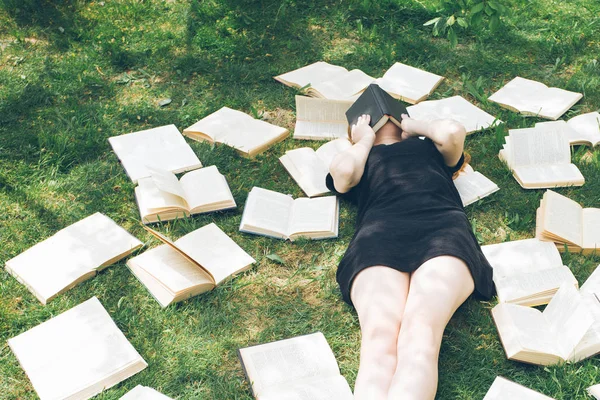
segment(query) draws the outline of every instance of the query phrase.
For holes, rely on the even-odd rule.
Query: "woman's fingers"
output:
[[[401,124],[401,129],[409,134],[413,134],[422,135],[426,134],[429,128],[429,122],[425,121],[412,119],[408,117],[402,119]]]

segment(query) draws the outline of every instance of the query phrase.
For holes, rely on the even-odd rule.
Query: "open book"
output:
[[[547,190],[543,196],[536,214],[536,235],[540,240],[553,241],[561,252],[566,248],[570,251],[588,254],[600,251],[600,208],[583,208],[576,202],[551,190]]]
[[[555,400],[538,392],[516,383],[499,376],[497,376],[492,385],[486,394],[483,400]]]
[[[426,99],[439,85],[443,81],[444,77],[401,63],[396,62],[384,75],[373,82],[379,85],[384,90],[395,98],[409,103],[414,104]]]
[[[265,121],[255,119],[249,115],[242,112],[226,107],[222,108],[197,122],[183,131],[184,135],[198,141],[207,141],[211,143],[221,143],[234,148],[243,156],[252,157],[263,152],[276,143],[285,139],[289,133],[287,129],[269,123]]]
[[[113,137],[108,139],[115,153],[121,162],[131,180],[135,183],[141,178],[150,176],[148,166],[176,173],[184,172],[202,167],[201,163],[191,148],[187,143],[175,125],[167,125],[160,127]]]
[[[172,400],[171,398],[159,392],[152,388],[140,385],[137,385],[136,387],[128,392],[119,399],[122,400]]]
[[[250,256],[215,224],[212,223],[187,234],[173,242],[168,238],[156,231],[146,227],[147,230],[164,243],[129,260],[127,265],[135,276],[145,285],[162,307],[214,289],[218,285],[226,279],[249,268],[256,261]]]
[[[560,286],[566,283],[578,288],[578,282],[569,268],[565,266],[555,245],[550,242],[544,242],[533,238],[483,246],[481,248],[486,258],[493,268],[493,278],[496,288],[499,302],[504,302],[527,306],[534,306],[546,304],[550,301]]]
[[[549,188],[567,186],[580,186],[585,183],[585,179],[577,167],[571,161],[570,146],[564,131],[556,128],[552,125],[541,125],[534,128],[516,129],[509,130],[509,135],[504,138],[506,142],[499,154],[499,158],[504,161],[511,170],[518,183],[525,189]]]
[[[145,224],[160,221],[170,220],[196,214],[232,208],[237,207],[225,177],[218,170],[216,166],[210,166],[187,173],[178,180],[174,174],[168,171],[151,169],[152,175],[148,178],[143,178],[138,181],[138,185],[135,189],[135,194],[142,220]]]
[[[446,99],[425,101],[415,105],[407,107],[410,116],[415,119],[430,121],[440,119],[452,119],[461,123],[469,134],[494,126],[502,122],[460,96],[453,96]]]
[[[596,384],[587,388],[587,391],[589,395],[594,397],[596,400],[600,400],[600,384]]]
[[[287,151],[279,160],[308,197],[320,196],[330,192],[325,183],[325,179],[329,171],[329,167],[336,155],[344,151],[352,146],[349,140],[344,138],[331,141],[319,147],[316,151],[311,148],[299,148]]]
[[[340,373],[335,357],[324,336],[320,331],[316,333],[244,348],[238,350],[239,357],[255,398],[261,400],[352,400],[353,396],[350,387],[345,379]]]
[[[32,384],[41,400],[62,399],[85,400],[143,370],[147,364],[122,333],[97,298],[93,297],[88,300],[15,337],[8,340],[9,345]]]
[[[576,347],[573,353],[572,358],[577,361],[596,355],[600,352],[600,264],[586,280],[581,287],[579,292],[590,313],[593,315],[594,322]]]
[[[293,138],[296,139],[321,140],[329,140],[337,138],[348,138],[348,128],[349,128],[345,113],[352,104],[352,101],[324,99],[295,95],[296,109],[296,120]]]
[[[453,181],[458,191],[462,201],[465,207],[499,190],[499,188],[496,184],[479,172],[474,170],[471,165],[468,164]]]
[[[336,196],[330,196],[311,199],[305,198],[298,198],[294,200],[291,196],[253,186],[248,196],[244,209],[239,231],[268,236],[276,238],[294,240],[301,237],[313,239],[321,239],[337,237],[338,233],[339,211],[339,204]]]
[[[568,110],[584,96],[580,93],[573,92],[557,88],[550,88],[539,82],[519,77],[516,77],[488,98],[489,100],[497,103],[503,107],[527,116],[535,116],[552,120],[556,120]]]
[[[596,112],[591,112],[574,117],[567,121],[566,123],[569,128],[567,135],[570,145],[588,145],[592,147],[600,145],[600,113]]]
[[[59,231],[52,236],[6,262],[6,270],[25,286],[44,304],[78,284],[92,277],[99,271],[125,257],[141,247],[142,243],[108,217],[100,213],[95,213]]]
[[[582,358],[575,350],[594,322],[594,318],[578,291],[570,284],[564,284],[558,290],[543,312],[534,308],[507,303],[500,303],[492,309],[492,315],[497,327],[500,338],[508,359],[534,364],[545,365],[551,365],[567,361],[576,362]]]
[[[354,100],[356,96],[362,92],[374,79],[360,70],[356,69],[349,71],[342,67],[333,65],[320,61],[309,65],[286,73],[275,77],[276,80],[288,86],[302,88],[310,84],[306,92],[308,96],[338,100]]]

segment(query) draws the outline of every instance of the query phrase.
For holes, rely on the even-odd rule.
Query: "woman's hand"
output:
[[[354,144],[364,139],[367,139],[372,142],[375,138],[375,133],[369,124],[371,119],[370,115],[362,114],[358,119],[356,123],[351,126],[351,140]]]

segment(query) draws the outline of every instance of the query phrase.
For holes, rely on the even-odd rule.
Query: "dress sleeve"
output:
[[[453,167],[448,167],[449,170],[451,174],[453,174],[460,170],[460,169],[463,165],[465,160],[465,157],[464,152],[463,152],[459,160],[455,166]]]

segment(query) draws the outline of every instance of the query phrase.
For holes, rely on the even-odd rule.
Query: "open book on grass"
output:
[[[481,248],[486,258],[493,268],[493,279],[495,284],[499,302],[511,303],[526,306],[534,306],[546,304],[550,301],[560,286],[566,283],[578,288],[578,282],[569,268],[565,266],[555,245],[550,242],[544,242],[533,238],[483,246]]]
[[[311,199],[307,198],[298,198],[294,200],[291,196],[257,187],[253,187],[248,196],[244,209],[239,231],[294,241],[298,238],[321,239],[337,237],[338,233],[339,211],[339,204],[336,196],[330,196]]]
[[[159,392],[152,388],[140,385],[137,385],[136,387],[128,392],[118,400],[172,400],[171,398]]]
[[[547,190],[543,196],[536,214],[536,236],[541,240],[554,242],[560,251],[564,251],[565,247],[572,252],[581,252],[585,254],[600,253],[600,208],[584,208],[569,198],[551,190]]]
[[[352,104],[352,101],[324,99],[295,95],[296,109],[296,120],[293,138],[296,139],[321,140],[329,140],[339,138],[348,138],[348,128],[349,128],[345,113]]]
[[[95,213],[59,231],[55,234],[6,262],[6,270],[25,286],[44,304],[78,284],[92,277],[99,271],[125,257],[141,247],[142,243],[108,217],[100,213]]]
[[[316,151],[308,147],[289,150],[278,159],[305,193],[309,197],[321,196],[330,192],[325,183],[325,179],[329,171],[329,167],[336,155],[344,151],[352,146],[351,142],[344,138],[331,141],[319,147]]]
[[[225,177],[218,170],[216,166],[210,166],[184,174],[179,181],[174,174],[168,171],[151,169],[152,175],[148,178],[143,178],[138,181],[138,185],[135,189],[135,194],[142,220],[145,224],[185,217],[190,215],[232,208],[237,207]]]
[[[453,182],[458,191],[462,201],[465,207],[499,190],[498,186],[488,178],[479,172],[474,170],[469,164],[459,173],[458,177],[453,180]]]
[[[583,97],[582,93],[573,92],[553,87],[551,88],[539,82],[519,77],[516,77],[488,98],[489,100],[497,103],[503,107],[527,116],[535,116],[552,120],[556,120],[561,116]]]
[[[384,75],[373,82],[377,84],[392,96],[400,100],[413,104],[418,103],[427,98],[439,85],[443,81],[444,77],[401,63],[396,62]]]
[[[189,233],[175,241],[173,241],[156,231],[146,227],[147,230],[164,243],[129,260],[127,265],[135,276],[145,285],[162,307],[211,290],[228,278],[249,268],[256,261],[240,247],[215,224],[212,223]]]
[[[592,147],[600,145],[600,113],[596,112],[591,112],[574,117],[566,122],[567,126],[570,128],[567,135],[570,145],[587,145]]]
[[[415,119],[430,121],[440,119],[452,119],[461,123],[469,134],[494,126],[502,122],[460,96],[453,96],[446,99],[425,101],[415,105],[407,107],[410,116]]]
[[[286,73],[275,77],[276,80],[288,86],[302,88],[310,84],[305,93],[310,96],[315,97],[338,100],[353,100],[355,96],[361,93],[374,79],[360,70],[356,69],[349,71],[342,67],[333,65],[320,61],[309,65]]]
[[[583,301],[586,305],[594,320],[594,322],[577,346],[574,351],[577,360],[588,358],[600,352],[600,264],[586,280],[581,287],[579,292]]]
[[[554,399],[521,385],[499,376],[497,376],[492,385],[482,400],[554,400]]]
[[[119,329],[97,298],[93,297],[88,300],[66,311],[19,335],[8,340],[9,346],[30,380],[40,400],[54,400],[58,399],[85,400],[113,386],[146,368],[147,364]]]
[[[198,141],[207,141],[211,143],[221,143],[234,148],[243,156],[252,157],[265,151],[274,144],[283,140],[287,137],[289,133],[287,129],[269,123],[265,121],[255,119],[249,115],[242,112],[226,107],[222,108],[197,122],[183,131],[184,135]]]
[[[594,318],[578,291],[570,284],[563,284],[542,312],[534,308],[507,303],[500,303],[492,309],[492,315],[497,327],[500,338],[508,359],[512,360],[541,365],[551,365],[569,361],[574,362],[582,359],[581,355],[575,350],[594,322]]]
[[[135,183],[142,178],[150,176],[148,166],[176,173],[188,171],[202,167],[201,163],[174,124],[108,138],[109,142],[131,180]]]
[[[516,180],[524,189],[533,189],[569,186],[580,186],[585,183],[585,179],[575,164],[571,163],[571,156],[569,143],[564,131],[551,125],[541,125],[534,128],[517,129],[509,130],[509,135],[504,138],[506,142],[499,154],[499,158],[504,161],[511,170]]]
[[[345,379],[340,373],[336,359],[324,336],[320,331],[315,333],[239,349],[238,353],[241,363],[251,387],[254,397],[259,400],[352,400],[353,396],[350,387]]]

